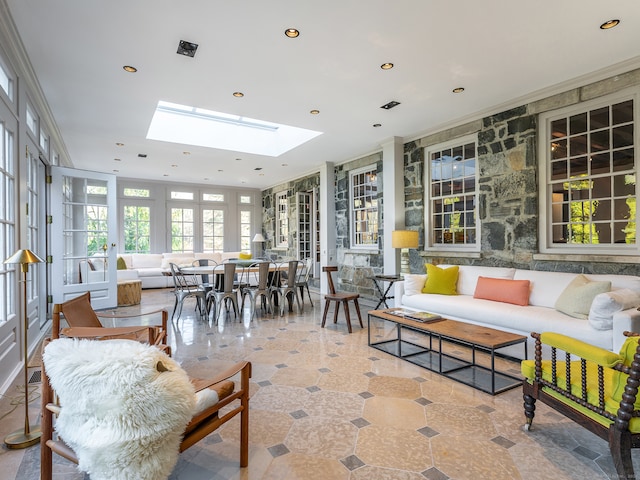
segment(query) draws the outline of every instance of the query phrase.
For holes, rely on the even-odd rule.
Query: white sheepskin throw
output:
[[[55,424],[59,436],[77,453],[80,469],[90,474],[92,480],[151,480],[166,479],[177,462],[180,442],[185,428],[192,416],[195,406],[194,389],[185,371],[173,360],[155,347],[130,340],[100,340],[56,339],[45,348],[43,359],[48,377],[59,398],[62,410]]]

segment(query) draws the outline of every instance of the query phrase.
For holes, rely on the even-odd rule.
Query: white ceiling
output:
[[[86,0],[82,1],[6,0],[75,168],[106,172],[118,171],[117,176],[166,181],[264,188],[316,171],[325,161],[339,163],[380,150],[380,145],[395,136],[406,140],[485,113],[495,113],[528,99],[640,66],[640,3],[636,0],[537,0],[321,0],[221,0]],[[146,134],[159,99],[324,132],[321,136],[280,156],[270,157],[146,140]],[[194,59],[176,54],[180,39],[200,44]],[[613,30],[599,30],[600,23],[613,18],[622,20]],[[283,31],[291,26],[302,32],[297,39],[288,39]],[[394,99],[401,105],[386,111],[379,107]],[[135,74],[126,73],[121,66],[132,65],[139,69]],[[381,63],[394,62],[393,70],[382,71]],[[453,87],[465,87],[463,94],[452,94]],[[245,93],[244,99],[231,96],[236,90]],[[312,109],[320,109],[320,115],[310,115]]]

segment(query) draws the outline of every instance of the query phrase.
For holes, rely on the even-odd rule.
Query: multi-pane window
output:
[[[173,191],[171,191],[170,196],[171,199],[184,200],[193,200],[194,196],[193,192]]]
[[[240,210],[240,249],[246,252],[251,251],[251,210]]]
[[[543,151],[548,157],[546,203],[548,210],[546,244],[547,248],[567,246],[592,251],[601,251],[607,247],[617,250],[636,246],[636,187],[634,115],[634,98],[623,98],[618,100],[602,102],[551,114],[546,117],[548,129]]]
[[[185,208],[173,207],[171,210],[171,252],[194,252],[194,210],[191,208]]]
[[[0,63],[0,87],[5,93],[10,100],[13,101],[13,80],[6,69],[2,63]]]
[[[148,206],[124,205],[124,253],[150,253],[150,217],[151,211]]]
[[[350,176],[351,220],[350,224],[351,230],[351,247],[377,247],[378,243],[378,204],[377,171],[376,166],[372,165],[358,170],[352,171]]]
[[[220,209],[202,209],[202,226],[203,232],[202,236],[203,248],[203,252],[224,252],[224,210]]]
[[[202,196],[203,201],[212,202],[224,202],[225,198],[224,194],[203,193]]]
[[[34,135],[38,135],[38,118],[30,104],[27,103],[26,110],[26,124],[28,128]]]
[[[15,251],[16,208],[15,193],[15,177],[14,138],[12,132],[7,129],[4,123],[0,122],[0,255],[4,259],[9,258]],[[5,322],[16,313],[16,306],[15,302],[16,296],[15,290],[17,273],[15,265],[0,263],[0,312],[0,323]]]
[[[288,234],[289,230],[288,213],[288,201],[287,192],[281,192],[275,195],[276,215],[276,246],[281,247],[288,247]]]
[[[439,145],[429,148],[426,156],[428,164],[427,175],[429,215],[427,219],[429,236],[428,246],[460,248],[468,248],[476,245],[478,237],[476,215],[477,190],[476,185],[476,139],[464,139],[445,145]]]
[[[145,188],[133,188],[127,187],[123,189],[124,196],[128,197],[149,198],[150,196],[150,190]]]

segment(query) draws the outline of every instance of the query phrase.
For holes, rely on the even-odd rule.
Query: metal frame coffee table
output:
[[[368,315],[368,342],[370,346],[477,389],[495,395],[521,385],[523,379],[506,372],[497,371],[495,364],[496,351],[508,346],[520,344],[524,344],[524,358],[527,359],[527,337],[520,335],[449,319],[440,319],[424,323],[390,313],[391,310],[371,310]],[[393,322],[396,326],[395,338],[372,341],[372,322]],[[443,342],[468,346],[471,350],[471,360],[443,352]],[[426,334],[426,341],[421,344],[403,338],[403,330]],[[490,355],[490,367],[478,364],[475,357],[479,351]]]

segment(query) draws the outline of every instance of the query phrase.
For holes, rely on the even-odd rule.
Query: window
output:
[[[636,185],[635,146],[637,134],[634,130],[637,102],[632,96],[612,97],[549,113],[541,117],[546,128],[541,137],[541,183],[547,186],[541,203],[547,215],[541,215],[541,251],[557,251],[570,249],[578,253],[636,253]]]
[[[27,102],[26,113],[26,124],[28,128],[34,136],[38,134],[38,119],[31,106]]]
[[[217,194],[203,193],[202,197],[203,201],[214,202],[224,202],[225,199],[224,194]]]
[[[377,170],[375,164],[350,172],[350,194],[352,211],[350,224],[351,230],[351,248],[366,247],[378,247],[378,227]]]
[[[49,137],[47,133],[44,129],[45,128],[41,128],[40,133],[39,144],[45,154],[48,155],[49,151]]]
[[[202,237],[203,245],[203,252],[224,252],[224,210],[218,209],[205,209],[202,210],[202,225],[203,233]]]
[[[195,195],[191,192],[189,192],[171,191],[170,197],[171,199],[186,200],[193,200]]]
[[[13,102],[13,79],[9,72],[0,61],[0,87],[5,93],[9,99],[9,100]]]
[[[15,241],[16,227],[15,223],[16,213],[15,180],[15,165],[14,140],[13,133],[7,129],[5,124],[0,121],[0,254],[3,259],[9,258],[15,251]],[[16,279],[17,272],[16,265],[0,264],[0,313],[0,323],[6,322],[11,317],[15,315],[17,311],[15,302],[17,297],[15,289],[17,284]]]
[[[242,204],[252,204],[252,196],[250,195],[240,195],[239,199],[239,203]]]
[[[171,252],[194,252],[194,210],[191,208],[171,208]]]
[[[276,247],[288,247],[288,231],[289,227],[288,222],[288,201],[287,192],[281,192],[275,195],[276,213]]]
[[[150,253],[150,207],[145,206],[125,205],[124,208],[124,253]]]
[[[427,177],[425,190],[427,197],[424,204],[428,205],[426,222],[428,226],[429,240],[426,247],[461,249],[477,248],[478,235],[476,217],[477,191],[476,180],[476,140],[474,136],[434,146],[428,148],[425,156],[427,163],[426,173]]]
[[[247,210],[240,210],[240,247],[241,251],[247,252],[251,251],[251,211]]]
[[[124,196],[128,197],[149,198],[150,196],[150,190],[148,189],[134,188],[124,188],[123,190]]]

